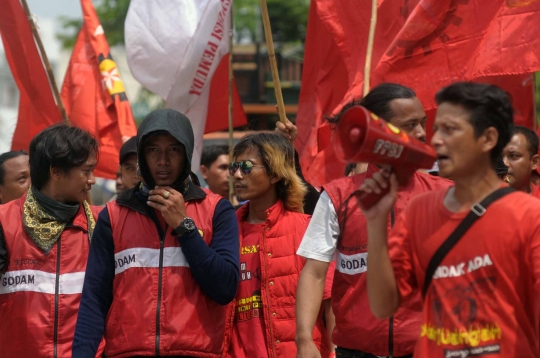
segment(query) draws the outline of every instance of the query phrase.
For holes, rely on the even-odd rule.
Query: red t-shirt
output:
[[[466,233],[439,265],[423,304],[423,314],[421,330],[414,354],[415,358],[430,357],[517,357],[521,358],[540,357],[539,340],[540,236],[540,200],[524,193],[518,192],[507,195],[492,204],[487,211]],[[407,299],[415,292],[422,289],[428,264],[435,252],[468,213],[452,213],[444,207],[443,201],[447,191],[424,193],[416,197],[398,219],[389,239],[389,250],[402,301]]]
[[[268,357],[263,316],[263,311],[261,296],[261,264],[259,252],[259,240],[264,223],[258,224],[251,224],[245,221],[242,224],[242,230],[244,235],[242,244],[240,260],[240,282],[238,287],[235,317],[235,321],[232,338],[231,348],[229,352],[229,357],[244,358],[264,358]]]

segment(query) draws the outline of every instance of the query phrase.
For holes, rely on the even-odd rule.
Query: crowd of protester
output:
[[[508,95],[497,86],[464,82],[442,88],[436,96],[438,106],[431,143],[438,157],[433,169],[415,171],[407,185],[398,185],[393,171],[376,163],[348,163],[343,177],[317,188],[306,182],[293,144],[298,134],[295,124],[278,122],[275,131],[246,135],[230,152],[228,146],[209,146],[203,151],[200,171],[208,186],[204,188],[191,170],[195,136],[188,117],[174,110],[161,108],[150,113],[139,126],[137,136],[125,142],[120,152],[115,197],[103,207],[90,205],[86,199],[95,180],[93,171],[100,158],[96,140],[84,130],[64,125],[51,126],[32,139],[29,152],[13,151],[0,156],[0,357],[299,357],[303,358],[328,357],[540,357],[540,232],[539,139],[533,130],[513,125],[513,109]],[[413,89],[387,82],[372,89],[363,99],[352,101],[328,120],[336,126],[346,111],[359,104],[418,141],[426,142],[426,114]],[[380,193],[390,189],[371,209],[360,208],[356,192]]]

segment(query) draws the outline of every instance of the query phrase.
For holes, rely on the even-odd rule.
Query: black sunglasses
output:
[[[254,165],[251,161],[247,160],[243,160],[245,161],[235,162],[231,162],[229,165],[229,172],[232,177],[235,174],[238,169],[240,169],[243,175],[248,175],[252,172],[253,168],[259,167],[264,168],[264,166],[260,165]]]

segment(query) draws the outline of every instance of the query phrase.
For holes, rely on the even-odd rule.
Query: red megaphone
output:
[[[348,162],[365,162],[391,166],[396,174],[397,179],[400,185],[407,185],[412,175],[417,169],[424,168],[428,169],[432,167],[436,159],[436,153],[430,146],[409,136],[399,129],[370,112],[361,106],[353,106],[342,115],[337,125],[335,133],[337,139],[335,148],[338,158]],[[365,209],[369,209],[383,196],[390,190],[388,188],[380,194],[359,193],[358,199],[361,206]]]

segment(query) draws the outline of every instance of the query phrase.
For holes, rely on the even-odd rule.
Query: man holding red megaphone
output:
[[[424,144],[426,116],[419,100],[411,89],[395,84],[382,84],[374,89],[360,101],[352,103],[333,119],[337,126],[338,153],[344,160],[370,162],[366,173],[340,179],[325,185],[309,226],[298,251],[299,255],[307,258],[307,262],[302,271],[297,292],[297,344],[299,357],[318,357],[311,335],[320,306],[326,272],[335,255],[336,266],[332,291],[332,304],[336,320],[332,340],[337,346],[338,357],[411,357],[420,327],[421,312],[419,308],[420,296],[412,297],[391,319],[382,321],[376,318],[369,309],[366,280],[367,262],[367,234],[366,221],[358,206],[356,198],[368,206],[378,201],[376,196],[359,193],[358,189],[364,181],[380,169],[375,164],[391,165],[399,176],[401,185],[392,213],[392,217],[386,224],[388,230],[412,197],[421,193],[449,187],[452,182],[417,171],[420,167],[431,168],[436,158],[434,150]],[[378,118],[386,118],[389,124]]]
[[[451,178],[456,182],[452,188],[426,193],[413,199],[397,220],[394,230],[388,236],[386,222],[399,192],[395,175],[383,172],[364,182],[362,192],[379,194],[389,188],[389,192],[368,210],[363,211],[367,220],[369,257],[367,275],[369,302],[372,311],[379,319],[393,316],[400,305],[406,304],[421,291],[423,299],[422,323],[414,354],[415,358],[432,357],[540,357],[539,330],[540,323],[538,293],[540,286],[540,201],[526,193],[516,191],[503,183],[496,171],[497,160],[513,132],[513,111],[510,99],[504,91],[493,85],[463,82],[451,85],[441,90],[436,96],[438,107],[431,143],[436,152],[441,176]]]

